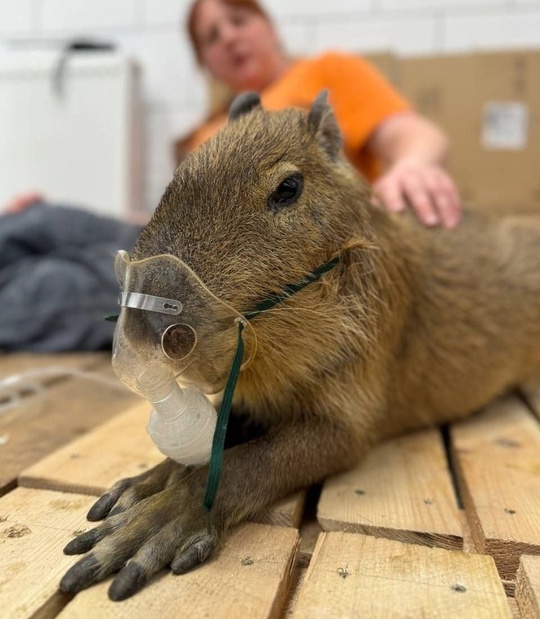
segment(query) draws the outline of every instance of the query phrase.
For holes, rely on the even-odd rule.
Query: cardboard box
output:
[[[400,88],[400,70],[401,62],[398,56],[391,52],[382,51],[377,53],[364,54],[362,57],[367,60],[381,73],[386,77],[386,79],[398,89]]]
[[[418,111],[441,126],[451,138],[451,150],[448,166],[461,191],[464,201],[473,205],[503,212],[540,212],[540,81],[540,50],[504,52],[484,52],[434,57],[401,59],[398,86]]]

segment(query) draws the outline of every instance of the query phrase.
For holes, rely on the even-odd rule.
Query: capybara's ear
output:
[[[316,139],[328,154],[332,160],[336,160],[342,148],[342,136],[338,125],[331,107],[328,103],[328,90],[323,90],[316,98],[308,115],[308,121],[314,131]]]
[[[235,97],[230,106],[228,115],[229,121],[234,120],[243,115],[249,112],[256,107],[260,105],[260,98],[257,92],[246,92]]]

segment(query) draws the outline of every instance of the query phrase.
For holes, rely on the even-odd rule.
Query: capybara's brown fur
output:
[[[236,103],[229,124],[180,165],[161,202],[133,251],[134,259],[169,253],[183,259],[216,296],[243,314],[285,285],[297,282],[336,255],[342,256],[340,264],[287,300],[250,320],[258,343],[246,332],[246,347],[255,357],[240,374],[233,404],[267,429],[263,436],[225,451],[222,477],[209,532],[201,504],[208,467],[186,472],[170,460],[140,478],[122,481],[98,502],[91,516],[100,519],[116,506],[102,526],[76,540],[71,552],[93,551],[65,577],[62,587],[73,592],[100,579],[133,557],[111,586],[110,596],[117,600],[132,594],[156,571],[169,563],[174,571],[183,572],[209,557],[228,527],[237,524],[289,492],[321,480],[358,462],[375,441],[413,428],[446,422],[470,414],[506,389],[540,373],[540,218],[494,218],[468,210],[456,230],[426,229],[411,216],[391,215],[370,205],[370,191],[341,155],[341,141],[333,114],[322,95],[308,114],[294,109],[265,113],[251,97]],[[236,345],[234,333],[216,348],[208,381],[222,389]],[[164,293],[157,282],[151,294]],[[204,373],[195,363],[190,371]]]

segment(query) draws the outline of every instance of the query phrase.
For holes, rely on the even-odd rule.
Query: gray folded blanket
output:
[[[118,249],[131,249],[140,231],[140,226],[101,216],[76,208],[37,203],[18,213],[0,215],[0,351],[37,351],[41,352],[101,350],[111,346],[114,324],[104,320],[105,316],[118,313],[119,286],[114,273],[114,257]]]

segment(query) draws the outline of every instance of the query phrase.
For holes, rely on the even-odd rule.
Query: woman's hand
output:
[[[441,225],[447,228],[453,228],[459,223],[461,215],[461,203],[458,190],[450,176],[444,168],[449,146],[447,137],[439,128],[430,121],[413,112],[405,112],[388,117],[378,126],[368,141],[366,149],[380,161],[385,171],[373,184],[376,202],[393,212],[401,212],[409,207],[425,225],[432,226]]]
[[[44,202],[45,199],[42,193],[37,191],[30,191],[18,195],[9,200],[2,210],[5,213],[16,213],[24,210],[33,204],[39,202]]]
[[[395,162],[373,185],[376,203],[386,208],[391,212],[402,212],[409,207],[425,225],[430,226],[442,225],[447,228],[453,228],[459,223],[461,215],[461,203],[458,191],[453,181],[446,171],[439,165],[435,163],[430,163],[412,158],[404,157]]]

